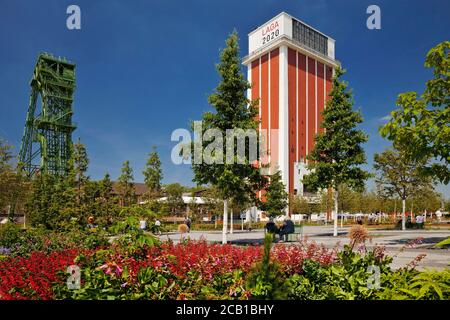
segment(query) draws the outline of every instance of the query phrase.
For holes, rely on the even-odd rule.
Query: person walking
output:
[[[141,230],[145,231],[147,227],[147,221],[143,218],[141,218],[139,222],[140,228]]]
[[[153,230],[154,234],[162,235],[161,234],[160,228],[161,224],[161,223],[159,219],[156,219],[154,225]]]
[[[185,224],[186,224],[188,228],[188,232],[190,232],[191,226],[191,220],[188,216],[185,220]]]

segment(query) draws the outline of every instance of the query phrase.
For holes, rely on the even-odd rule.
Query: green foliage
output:
[[[133,175],[133,171],[130,165],[129,161],[124,161],[121,171],[121,174],[118,179],[118,187],[121,198],[122,204],[123,206],[127,206],[133,203],[133,201],[135,198],[135,191],[133,183],[134,178]]]
[[[391,120],[380,128],[381,135],[397,143],[405,146],[409,159],[416,160],[432,157],[436,159],[423,169],[426,173],[438,179],[443,183],[447,184],[450,180],[450,146],[448,142],[450,138],[450,110],[449,106],[450,78],[450,41],[444,41],[433,48],[428,52],[425,62],[425,67],[433,69],[434,78],[426,82],[426,89],[419,98],[417,92],[407,92],[399,95],[397,101],[398,109],[391,112]]]
[[[13,223],[9,222],[8,223],[1,225],[0,226],[0,247],[10,248],[19,241],[22,231],[20,227]]]
[[[309,214],[313,213],[313,207],[311,203],[304,197],[296,196],[291,195],[289,199],[289,205],[291,209],[294,214]]]
[[[23,211],[22,204],[27,201],[30,195],[31,184],[29,180],[20,169],[20,167],[14,168],[12,161],[14,157],[12,151],[12,146],[8,145],[4,140],[0,138],[0,213],[8,206],[8,209],[11,219],[13,214],[19,210]]]
[[[21,230],[18,226],[14,226],[10,223],[7,229],[0,228],[0,246],[8,247],[11,251],[10,256],[28,256],[30,253],[38,251],[39,252],[50,253],[54,251],[65,250],[77,248],[91,249],[95,249],[108,244],[108,240],[106,234],[102,230],[88,231],[84,231],[77,228],[72,228],[71,230],[63,232],[59,231],[52,231],[41,228],[33,228],[25,230]]]
[[[446,239],[441,241],[434,246],[437,248],[441,248],[450,247],[450,237]]]
[[[406,199],[411,196],[418,193],[421,189],[426,188],[431,189],[432,187],[431,180],[421,174],[422,168],[426,166],[428,160],[423,158],[416,160],[412,160],[408,158],[402,146],[396,146],[395,148],[385,150],[383,153],[374,155],[374,167],[377,172],[376,183],[384,192],[388,196],[396,195],[401,199]]]
[[[289,297],[292,299],[309,300],[323,300],[327,299],[348,300],[357,300],[375,299],[378,289],[375,287],[368,287],[372,273],[368,272],[368,267],[373,266],[379,267],[380,272],[380,276],[392,273],[388,265],[392,262],[392,258],[379,256],[374,251],[370,251],[363,255],[359,253],[352,251],[348,245],[345,249],[338,254],[338,262],[329,266],[321,267],[319,263],[311,260],[305,260],[303,263],[303,273],[293,276],[289,279],[290,283]],[[385,283],[381,282],[380,287],[382,288]]]
[[[281,179],[281,173],[282,172],[278,171],[272,175],[271,175],[270,179],[270,183],[266,189],[267,190],[266,195],[266,202],[261,204],[261,210],[266,211],[269,216],[273,217],[285,214],[285,209],[288,203],[287,199],[289,194],[285,191],[285,187]]]
[[[167,199],[166,202],[168,209],[169,212],[173,215],[180,215],[184,214],[185,206],[182,196],[185,189],[181,184],[177,183],[172,183],[174,184],[169,184],[164,187],[164,191],[166,195]]]
[[[376,298],[380,299],[397,300],[450,300],[450,269],[445,269],[442,271],[428,270],[421,272],[415,270],[405,269],[401,269],[400,271],[386,274],[384,276],[383,283],[385,284],[383,290],[377,293]]]
[[[86,175],[88,169],[89,159],[88,159],[86,147],[81,142],[79,138],[77,143],[73,145],[73,151],[74,171],[77,193],[77,201],[80,206],[82,199],[81,200],[83,189],[89,179]]]
[[[242,72],[237,33],[234,31],[226,41],[226,47],[221,51],[220,62],[216,67],[222,80],[207,100],[216,111],[203,113],[202,130],[202,135],[209,129],[214,129],[221,133],[221,137],[225,137],[227,129],[257,130],[257,124],[256,117],[258,113],[257,101],[248,101],[247,96],[247,90],[251,88],[250,82],[246,81]],[[255,190],[261,190],[265,184],[265,178],[261,176],[259,168],[255,167],[249,158],[249,143],[245,143],[245,154],[243,158],[238,157],[237,147],[234,142],[233,153],[226,156],[233,158],[233,163],[226,163],[224,155],[226,150],[225,139],[217,142],[215,137],[208,139],[204,137],[202,143],[203,151],[213,141],[219,145],[214,156],[220,158],[220,163],[209,164],[204,161],[192,165],[194,173],[194,181],[200,184],[210,184],[216,187],[221,199],[230,199],[242,197],[249,198],[256,202]],[[195,152],[194,146],[196,142],[192,146]]]
[[[145,168],[143,172],[144,178],[145,183],[149,190],[149,194],[147,195],[151,198],[154,198],[158,196],[161,190],[161,181],[163,177],[160,159],[155,147],[154,147],[148,158]]]
[[[147,234],[139,228],[139,219],[133,216],[129,216],[123,220],[118,222],[113,226],[110,229],[111,232],[118,235],[113,242],[116,245],[124,252],[127,254],[139,256],[146,248],[159,244],[159,240],[152,235]]]
[[[46,173],[42,173],[35,176],[33,180],[33,194],[26,206],[30,221],[32,226],[37,227],[41,226],[50,229],[56,228],[59,218],[59,213],[54,211],[54,200],[59,198],[53,196],[56,192],[56,178]]]
[[[360,130],[356,129],[356,126],[363,121],[361,114],[352,110],[353,103],[352,92],[347,89],[348,84],[340,79],[345,72],[343,69],[337,69],[333,78],[333,84],[326,107],[323,112],[323,121],[321,126],[325,131],[315,137],[315,145],[308,157],[310,161],[308,167],[312,173],[305,177],[304,182],[312,187],[319,188],[327,188],[332,187],[336,189],[340,184],[345,183],[351,188],[361,189],[364,185],[365,181],[370,175],[358,167],[366,162],[364,151],[361,145],[367,141],[367,136]]]
[[[247,277],[247,287],[251,294],[251,298],[256,299],[266,299],[270,300],[279,299],[285,299],[287,296],[287,282],[285,276],[281,273],[277,264],[270,260],[270,252],[273,239],[272,234],[267,234],[264,239],[264,254],[261,262],[257,263],[255,267],[250,272]]]
[[[13,156],[11,151],[12,147],[12,146],[7,144],[4,140],[0,138],[0,172],[3,172],[7,170],[12,169],[10,161],[12,160]]]

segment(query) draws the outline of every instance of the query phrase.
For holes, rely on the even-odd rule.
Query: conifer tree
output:
[[[134,180],[132,168],[130,166],[129,161],[124,161],[121,171],[121,174],[118,179],[118,188],[120,193],[123,206],[127,206],[131,205],[135,197],[135,191],[133,181]]]
[[[216,67],[221,80],[215,90],[208,98],[209,104],[214,108],[214,112],[203,113],[202,134],[210,128],[220,132],[221,136],[225,138],[227,129],[240,129],[245,130],[252,129],[256,131],[258,123],[256,119],[258,112],[257,101],[251,101],[247,99],[247,90],[252,86],[245,79],[241,69],[241,61],[239,55],[239,49],[237,32],[233,31],[226,41],[226,47],[221,51],[220,62]],[[224,138],[221,144],[219,140],[214,142],[220,144],[213,156],[223,161],[204,162],[198,163],[193,162],[194,182],[205,185],[210,184],[218,190],[223,203],[224,211],[223,222],[222,243],[226,243],[228,212],[228,201],[236,197],[247,196],[256,202],[256,191],[264,188],[265,179],[261,174],[259,168],[253,165],[252,161],[249,157],[249,142],[245,146],[245,159],[239,158],[241,163],[237,163],[238,157],[237,151],[234,147],[233,154],[228,154]],[[202,147],[203,151],[213,141],[214,139],[202,139]],[[224,155],[233,158],[234,162],[230,163],[224,160]]]
[[[146,185],[148,188],[148,194],[149,198],[153,198],[157,197],[160,193],[161,189],[161,181],[163,177],[160,159],[155,146],[152,151],[149,155],[143,174],[145,178],[144,180]]]
[[[83,201],[82,202],[83,192],[83,188],[86,184],[90,178],[86,174],[88,167],[89,161],[85,145],[81,143],[79,138],[77,142],[73,145],[74,171],[76,183],[77,195],[77,202],[80,207]]]
[[[353,111],[353,100],[351,90],[347,90],[348,84],[340,79],[345,71],[339,68],[335,72],[332,83],[332,89],[329,95],[330,97],[323,112],[323,121],[321,126],[325,131],[315,137],[315,144],[313,149],[308,156],[310,174],[305,177],[304,182],[312,187],[328,189],[333,187],[334,195],[334,236],[337,236],[338,196],[339,196],[338,189],[340,185],[345,183],[349,188],[360,189],[364,187],[364,183],[370,176],[370,174],[358,167],[366,162],[364,150],[362,146],[368,139],[364,132],[356,128],[358,124],[362,123],[363,119],[360,113]]]
[[[266,201],[261,205],[261,209],[269,214],[270,217],[274,217],[285,214],[284,213],[288,203],[288,194],[285,190],[285,186],[281,179],[281,173],[282,172],[278,171],[270,176],[270,182],[266,190]]]

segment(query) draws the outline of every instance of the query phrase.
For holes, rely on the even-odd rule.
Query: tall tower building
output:
[[[321,113],[324,109],[328,94],[331,89],[333,70],[340,64],[335,59],[335,41],[331,38],[286,13],[282,12],[249,34],[249,53],[242,62],[248,67],[248,81],[253,85],[248,94],[250,99],[259,99],[260,132],[265,134],[271,173],[278,169],[281,170],[283,182],[290,194],[308,195],[307,191],[300,181],[307,172],[306,165],[306,156],[312,149],[314,145],[314,136],[323,130],[320,126],[322,119]]]

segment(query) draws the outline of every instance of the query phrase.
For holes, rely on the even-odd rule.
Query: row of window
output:
[[[303,44],[312,49],[325,55],[329,54],[328,53],[328,38],[314,30],[300,22],[294,19],[293,20],[293,39]]]

